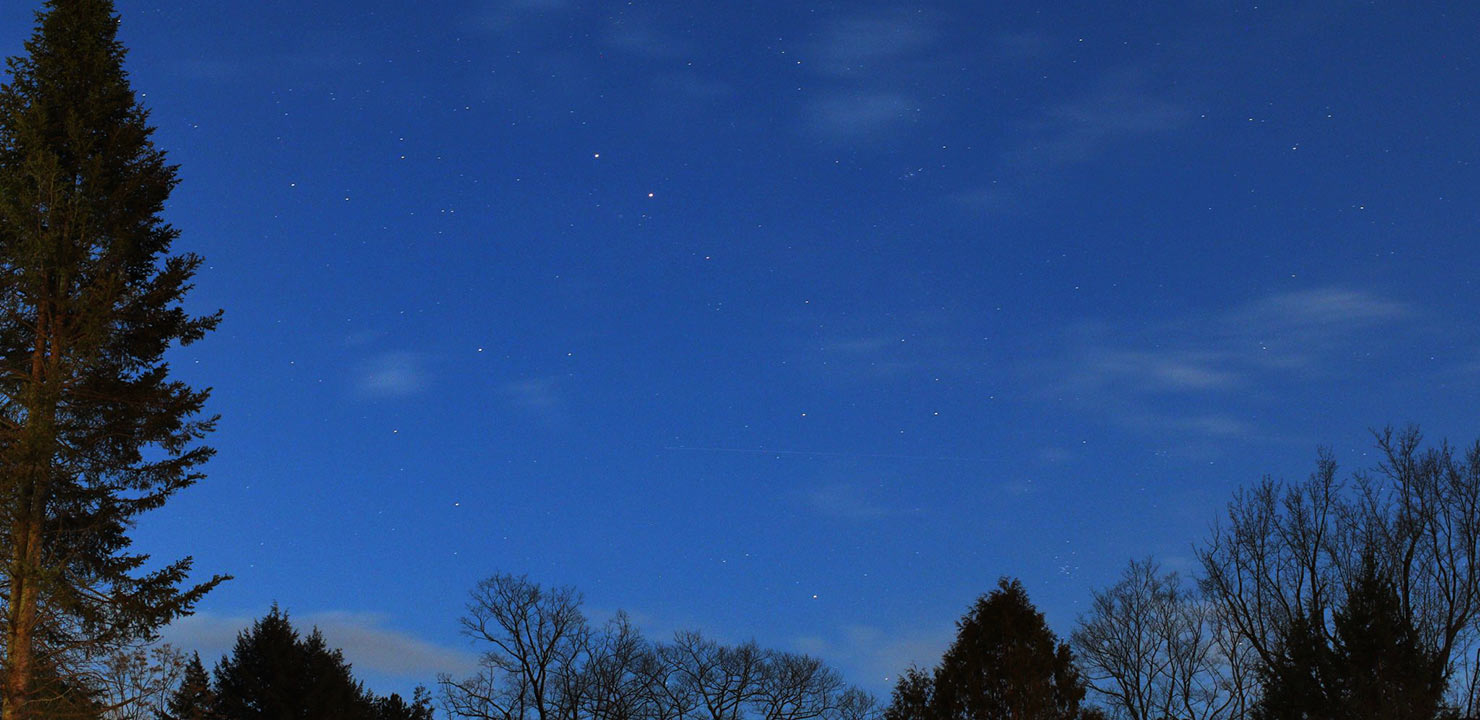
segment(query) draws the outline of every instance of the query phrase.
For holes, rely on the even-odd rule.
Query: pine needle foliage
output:
[[[125,51],[116,36],[119,21],[110,0],[50,0],[44,3],[24,55],[8,60],[8,76],[0,92],[0,570],[4,607],[0,713],[8,720],[60,717],[58,708],[86,692],[86,667],[114,647],[153,636],[157,628],[190,610],[222,577],[188,586],[189,558],[160,565],[131,550],[130,531],[137,518],[201,478],[199,467],[213,452],[199,442],[214,426],[215,418],[201,415],[208,392],[172,379],[163,355],[171,348],[196,341],[218,324],[220,313],[193,317],[180,304],[202,259],[189,253],[170,254],[178,232],[160,217],[176,179],[176,169],[152,143],[153,131],[123,69]],[[68,678],[66,693],[46,692],[46,677]]]

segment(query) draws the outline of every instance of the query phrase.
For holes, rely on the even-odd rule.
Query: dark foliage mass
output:
[[[186,666],[179,686],[168,700],[165,708],[158,713],[160,720],[209,720],[214,717],[215,695],[211,688],[210,679],[198,654],[193,654]]]
[[[896,683],[886,720],[1068,720],[1100,717],[1097,710],[1080,706],[1087,690],[1068,645],[1060,642],[1031,602],[1019,580],[1002,579],[995,590],[979,599],[959,622],[956,639],[931,675],[912,667]]]
[[[351,674],[351,669],[338,650],[330,649],[317,629],[305,637],[298,635],[287,615],[274,606],[270,613],[238,636],[233,652],[216,665],[213,679],[208,677],[197,656],[187,665],[182,681],[159,716],[163,720],[429,720],[433,717],[430,698],[420,688],[409,703],[396,694],[381,698],[366,690]]]
[[[1444,689],[1444,668],[1436,651],[1423,645],[1410,618],[1404,612],[1391,580],[1382,575],[1374,559],[1369,554],[1343,605],[1333,617],[1334,636],[1328,638],[1319,624],[1302,615],[1295,617],[1282,634],[1277,660],[1262,669],[1263,695],[1253,715],[1259,720],[1427,720],[1438,715]]]
[[[172,347],[193,342],[215,327],[220,315],[191,316],[180,307],[201,258],[169,250],[178,233],[160,218],[164,203],[176,183],[175,169],[152,143],[147,113],[137,102],[123,68],[124,49],[116,38],[117,18],[110,0],[48,0],[23,56],[8,60],[9,81],[0,89],[0,557],[4,661],[0,687],[0,713],[12,720],[87,714],[100,705],[96,659],[151,636],[159,626],[184,613],[221,578],[188,587],[189,559],[162,565],[131,551],[129,531],[136,518],[200,478],[197,468],[212,452],[198,442],[215,424],[201,414],[207,393],[171,379],[163,354]]]

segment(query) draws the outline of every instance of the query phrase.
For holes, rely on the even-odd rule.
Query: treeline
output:
[[[278,607],[239,634],[233,650],[208,673],[197,654],[189,658],[168,645],[118,654],[102,665],[86,701],[53,713],[109,720],[432,720],[435,704],[449,717],[482,720],[874,720],[880,713],[873,696],[846,683],[840,674],[814,657],[762,648],[754,643],[724,644],[694,631],[680,632],[664,643],[646,640],[623,612],[596,626],[581,611],[581,596],[573,588],[543,588],[522,576],[496,575],[476,585],[461,623],[463,632],[481,650],[478,668],[467,677],[439,676],[436,696],[419,686],[409,702],[397,695],[377,696],[354,679],[340,651],[330,648],[317,629],[302,637]]]
[[[872,696],[847,684],[840,674],[813,657],[761,648],[752,642],[729,646],[692,631],[678,632],[669,642],[648,642],[622,613],[600,626],[593,626],[580,610],[580,595],[572,588],[544,589],[522,577],[498,575],[481,582],[472,593],[468,614],[462,619],[463,632],[483,650],[480,669],[470,677],[441,676],[438,681],[442,703],[451,717],[485,720],[867,720],[877,714]]]
[[[240,636],[234,654],[220,661],[210,682],[198,666],[155,698],[155,718],[343,717],[382,720],[430,720],[434,704],[450,718],[473,720],[1403,720],[1453,720],[1476,717],[1475,658],[1480,587],[1480,442],[1461,453],[1446,444],[1424,449],[1418,430],[1377,434],[1380,463],[1343,480],[1328,453],[1306,481],[1286,484],[1267,479],[1235,495],[1224,520],[1196,550],[1202,569],[1191,576],[1162,570],[1153,559],[1131,561],[1113,586],[1097,591],[1066,641],[1053,633],[1018,581],[1006,578],[975,602],[957,624],[957,636],[936,666],[904,669],[885,706],[815,658],[744,644],[727,645],[688,630],[663,641],[646,640],[623,613],[599,625],[587,620],[574,588],[544,588],[522,576],[494,575],[473,589],[461,629],[480,652],[479,668],[468,676],[439,676],[434,693],[419,689],[411,701],[374,697],[350,678],[348,667],[315,631],[303,640],[263,640],[261,636],[297,638],[277,609]],[[239,678],[268,676],[249,667],[312,668],[287,672],[294,685],[242,685]],[[242,709],[267,705],[265,700],[226,702],[248,690],[276,699],[282,713],[258,716]]]
[[[188,657],[168,644],[113,654],[90,679],[88,692],[75,692],[54,699],[47,704],[47,717],[109,720],[430,720],[434,717],[431,696],[419,686],[409,702],[395,694],[379,697],[352,676],[350,667],[339,650],[330,648],[317,628],[304,637],[292,625],[287,615],[274,605],[270,612],[238,635],[231,653],[215,664],[213,672],[208,672],[197,653]]]
[[[1047,631],[1016,582],[1006,581],[961,621],[956,642],[933,670],[910,669],[897,681],[886,720],[992,720],[1011,718],[1066,720],[1104,716],[1128,720],[1419,720],[1477,717],[1477,615],[1480,599],[1480,442],[1460,453],[1446,443],[1425,450],[1418,430],[1377,433],[1378,464],[1343,481],[1329,452],[1321,455],[1316,472],[1303,482],[1288,484],[1267,479],[1235,495],[1225,519],[1196,551],[1201,571],[1190,577],[1162,570],[1153,559],[1131,561],[1116,584],[1097,592],[1066,644]]]
[[[1151,560],[1131,563],[1118,584],[1095,594],[1093,605],[1073,637],[1095,693],[1124,717],[1139,720],[1175,717],[1202,720],[1253,718],[1386,718],[1392,720],[1476,716],[1475,645],[1480,596],[1480,442],[1461,452],[1446,443],[1425,449],[1418,430],[1377,433],[1378,464],[1342,479],[1331,454],[1322,453],[1316,470],[1306,481],[1288,484],[1267,479],[1235,495],[1225,519],[1196,551],[1201,571],[1190,579],[1162,571]]]

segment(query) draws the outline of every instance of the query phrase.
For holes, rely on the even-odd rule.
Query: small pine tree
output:
[[[930,709],[930,720],[1073,720],[1081,715],[1080,705],[1086,690],[1067,643],[1061,643],[1029,600],[1020,581],[1003,578],[995,591],[979,599],[958,625],[958,636],[935,671]]]
[[[1279,653],[1274,662],[1260,669],[1262,696],[1254,712],[1256,720],[1336,720],[1343,717],[1332,687],[1335,680],[1335,659],[1322,627],[1301,614],[1294,618],[1281,634]]]
[[[171,696],[167,704],[166,712],[160,714],[159,720],[216,720],[217,716],[214,711],[215,697],[210,684],[210,678],[201,661],[198,653],[194,653],[191,659],[187,664],[179,686]]]
[[[892,692],[890,705],[883,712],[883,720],[930,720],[930,710],[932,703],[934,682],[930,674],[915,667],[910,667],[899,678]]]
[[[412,699],[409,703],[398,695],[394,693],[387,697],[378,698],[374,703],[374,720],[433,720],[432,697],[425,687],[419,686],[414,689]]]

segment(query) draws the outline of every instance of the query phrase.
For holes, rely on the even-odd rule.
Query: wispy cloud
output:
[[[480,3],[475,9],[473,25],[480,29],[498,31],[510,29],[531,18],[563,12],[572,8],[572,0],[493,0]]]
[[[643,57],[658,59],[671,59],[685,56],[693,52],[692,42],[666,30],[660,21],[660,17],[655,14],[632,7],[612,17],[607,23],[602,35],[603,44],[611,49]]]
[[[882,316],[867,319],[855,318],[828,323],[825,332],[814,327],[809,331],[803,355],[797,359],[798,364],[813,367],[832,380],[850,382],[871,382],[887,378],[932,377],[968,369],[973,360],[948,315],[925,311]]]
[[[953,628],[949,626],[922,628],[885,628],[868,625],[846,625],[827,636],[811,635],[797,638],[792,642],[796,649],[840,666],[852,678],[858,678],[866,688],[888,688],[904,670],[913,665],[928,668],[936,664],[953,639]]]
[[[1250,339],[1263,335],[1306,341],[1313,339],[1326,340],[1355,328],[1366,327],[1404,318],[1412,311],[1404,304],[1360,291],[1333,287],[1282,293],[1264,298],[1234,311],[1225,320],[1233,334]]]
[[[1222,352],[1199,347],[1167,348],[1125,347],[1112,345],[1115,340],[1091,340],[1076,351],[1070,372],[1065,373],[1062,389],[1080,392],[1090,392],[1112,387],[1129,389],[1139,393],[1177,393],[1189,391],[1230,389],[1245,381],[1244,374],[1228,365],[1228,357]]]
[[[380,614],[333,611],[291,617],[294,626],[304,633],[317,626],[331,647],[343,650],[346,659],[358,670],[367,670],[395,677],[421,679],[443,672],[463,675],[476,665],[476,657],[464,650],[440,646],[399,630],[387,626],[388,618]],[[199,652],[206,665],[231,652],[238,634],[251,626],[254,617],[198,613],[173,623],[165,629],[162,639],[189,652]]]
[[[1190,110],[1153,90],[1151,73],[1141,68],[1123,67],[1108,73],[1088,92],[1051,107],[1030,129],[1026,145],[1018,149],[1018,162],[1051,166],[1083,162],[1097,155],[1112,144],[1140,136],[1174,129],[1190,117]]]
[[[319,628],[330,645],[342,649],[346,658],[357,667],[399,677],[425,678],[443,672],[459,675],[467,674],[476,664],[476,657],[464,650],[439,646],[404,632],[386,626],[387,618],[377,614],[338,611],[305,616],[305,621]]]
[[[511,8],[528,11],[550,11],[566,9],[571,6],[571,0],[505,0],[504,4]]]
[[[818,88],[805,108],[808,127],[817,135],[838,141],[854,141],[890,132],[911,121],[921,112],[922,104],[916,93],[919,77],[931,75],[923,70],[930,62],[940,26],[935,17],[919,10],[863,11],[832,18],[819,29],[816,41],[808,48],[803,67],[814,75]]]
[[[816,61],[815,70],[838,77],[858,77],[879,74],[880,65],[914,57],[927,50],[938,33],[934,20],[920,11],[898,9],[839,17],[823,27],[815,48]]]
[[[1150,327],[1100,323],[1080,324],[1060,333],[1049,344],[1051,357],[1042,360],[1032,372],[1044,379],[1047,395],[1105,409],[1119,422],[1146,430],[1218,437],[1248,437],[1253,431],[1252,423],[1226,410],[1230,398],[1246,402],[1278,384],[1324,378],[1343,370],[1345,353],[1377,331],[1387,331],[1396,323],[1415,314],[1406,304],[1363,291],[1334,287],[1275,293],[1220,312],[1169,318]]]
[[[408,352],[387,352],[372,357],[362,362],[355,375],[355,389],[361,396],[380,399],[401,398],[415,395],[425,388],[427,381],[422,356]]]
[[[674,100],[690,103],[709,103],[732,95],[736,92],[732,85],[703,75],[695,71],[685,71],[661,73],[655,77],[652,84],[653,88],[660,96]]]
[[[801,496],[806,506],[811,510],[824,516],[847,520],[872,520],[912,512],[913,510],[886,502],[877,497],[875,491],[862,483],[832,483],[804,491]]]
[[[956,200],[972,210],[990,213],[1010,212],[1021,207],[1021,201],[1066,168],[1086,163],[1119,145],[1177,129],[1192,117],[1192,109],[1158,87],[1156,75],[1143,67],[1127,65],[1108,71],[1088,89],[1047,106],[1012,125],[994,169],[997,178],[956,193]],[[1047,41],[1018,39],[1020,53],[1032,50],[1027,45]]]
[[[996,37],[992,43],[999,56],[1008,60],[1020,61],[1041,58],[1049,55],[1058,49],[1060,44],[1057,40],[1040,32],[1022,31],[1002,34]]]
[[[814,130],[838,139],[855,139],[867,137],[905,123],[913,112],[913,100],[910,96],[899,93],[849,89],[824,92],[810,103],[808,111]]]
[[[565,416],[566,402],[557,379],[552,377],[541,377],[516,380],[503,383],[498,389],[512,410],[530,416],[543,423],[552,425],[563,421]]]

